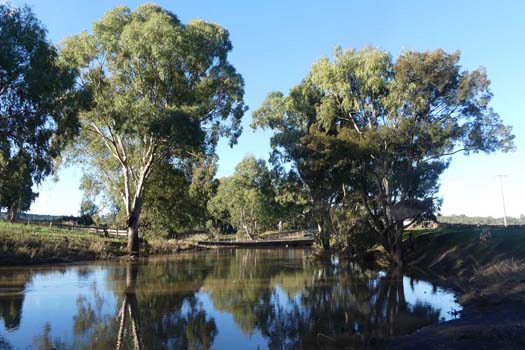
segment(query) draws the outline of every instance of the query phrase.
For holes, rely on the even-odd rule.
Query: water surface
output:
[[[151,259],[134,264],[123,262],[102,262],[46,267],[0,268],[0,349],[226,349],[323,349],[366,348],[380,338],[410,333],[424,326],[450,319],[454,310],[460,309],[452,293],[425,281],[415,280],[396,271],[374,271],[361,269],[348,263],[320,263],[309,258],[311,250],[296,249],[218,250]]]

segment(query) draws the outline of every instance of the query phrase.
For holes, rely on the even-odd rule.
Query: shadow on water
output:
[[[308,258],[309,250],[241,250],[204,252],[175,257],[152,259],[138,263],[101,263],[68,267],[57,275],[55,269],[34,271],[29,269],[5,270],[0,276],[0,349],[25,349],[30,338],[33,349],[231,349],[235,348],[266,349],[373,349],[380,345],[383,338],[410,333],[424,326],[440,321],[443,304],[427,302],[433,298],[437,300],[444,291],[434,288],[431,299],[417,298],[418,293],[411,293],[408,301],[406,288],[417,292],[420,281],[408,280],[399,270],[381,271],[366,270],[350,264],[318,263]],[[56,309],[56,318],[47,319],[38,304],[33,302],[36,296],[46,297],[46,290],[52,290],[54,284],[64,292],[63,308]],[[25,325],[34,315],[43,320],[36,330]],[[60,284],[59,278],[72,283]],[[72,307],[65,306],[71,300]],[[48,272],[48,278],[41,277]]]

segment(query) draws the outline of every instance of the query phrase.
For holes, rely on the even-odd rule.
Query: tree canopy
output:
[[[77,159],[88,167],[90,176],[95,177],[110,191],[117,193],[126,212],[130,252],[138,255],[138,223],[145,197],[146,185],[155,169],[161,164],[167,162],[175,166],[199,154],[212,154],[220,136],[229,137],[230,143],[234,144],[241,131],[240,120],[246,108],[243,103],[243,80],[227,59],[232,47],[228,32],[217,24],[196,20],[183,25],[176,15],[154,4],[143,4],[133,11],[123,6],[116,7],[93,25],[93,35],[85,32],[67,39],[61,51],[62,57],[78,72],[80,89],[89,97],[89,103],[80,112],[81,132],[78,144]]]
[[[503,124],[499,115],[490,108],[490,82],[484,69],[464,71],[459,64],[460,52],[447,53],[440,49],[430,52],[405,51],[394,60],[389,53],[372,47],[366,47],[360,50],[336,50],[334,59],[323,58],[314,64],[305,79],[298,85],[292,88],[287,96],[279,92],[270,93],[262,105],[254,114],[253,126],[273,129],[273,159],[275,163],[289,163],[307,186],[315,207],[320,239],[325,247],[329,247],[329,238],[336,229],[332,211],[345,207],[351,209],[357,219],[352,224],[364,223],[372,233],[376,235],[395,263],[402,264],[401,242],[403,229],[408,223],[433,216],[441,204],[437,194],[440,176],[449,164],[451,155],[461,152],[466,153],[505,151],[513,149],[513,138],[510,127]]]
[[[210,215],[207,209],[208,200],[213,196],[216,190],[218,180],[214,179],[217,167],[215,156],[190,162],[184,166],[175,167],[167,163],[163,164],[156,169],[152,175],[151,183],[148,187],[145,200],[146,204],[143,215],[143,224],[151,233],[157,235],[162,234],[173,239],[177,234],[196,230],[202,230],[206,228]]]
[[[259,160],[252,156],[247,156],[236,166],[234,174],[230,177],[220,179],[216,194],[208,203],[208,209],[212,216],[231,223],[236,228],[246,233],[250,238],[257,238],[258,234],[264,229],[268,229],[275,221],[275,193],[272,184],[270,174],[265,161]]]
[[[28,7],[17,8],[4,4],[0,4],[0,182],[0,206],[6,208],[14,216],[21,210],[28,210],[32,200],[37,196],[32,190],[32,184],[38,184],[53,171],[53,162],[59,155],[64,146],[77,132],[76,106],[77,102],[74,88],[74,73],[60,61],[56,48],[47,41],[45,29]]]

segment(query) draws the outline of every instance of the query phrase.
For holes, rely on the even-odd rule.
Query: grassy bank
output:
[[[525,228],[489,228],[491,239],[484,241],[480,241],[480,235],[487,228],[447,228],[434,230],[419,230],[413,232],[413,242],[406,241],[408,253],[408,265],[413,268],[429,270],[445,280],[461,293],[460,302],[465,305],[474,302],[488,302],[511,298],[522,297],[523,288],[525,277]]]
[[[22,265],[79,261],[90,260],[119,258],[127,255],[126,240],[121,238],[106,238],[86,232],[52,227],[47,227],[0,221],[0,266]],[[142,244],[141,251],[142,255],[170,254],[185,250],[195,249],[192,238],[181,241],[150,239]]]
[[[423,271],[428,278],[428,269],[442,280],[443,284],[453,287],[458,293],[459,301],[464,307],[461,318],[425,328],[411,335],[394,338],[386,342],[386,348],[392,350],[443,349],[456,350],[477,349],[525,349],[525,228],[490,228],[492,239],[485,241],[480,241],[480,234],[487,229],[467,228],[447,228],[442,230],[414,231],[412,243],[407,238],[408,266],[414,269]]]
[[[462,228],[452,228],[429,230],[416,230],[407,232],[407,237],[411,232],[413,236],[413,244],[405,240],[408,251],[408,260],[411,265],[425,267],[444,273],[451,273],[461,276],[471,273],[473,268],[478,268],[491,263],[508,259],[525,257],[525,228]],[[491,239],[484,242],[480,241],[480,234],[486,230],[490,231]]]

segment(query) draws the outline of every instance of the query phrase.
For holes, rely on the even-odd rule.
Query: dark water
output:
[[[320,263],[308,258],[312,251],[295,249],[271,250],[224,250],[195,253],[173,257],[158,258],[131,265],[124,262],[96,263],[62,266],[0,269],[0,349],[123,349],[324,349],[367,348],[376,343],[375,339],[412,332],[424,326],[452,318],[451,311],[461,308],[454,301],[454,295],[427,282],[414,280],[395,271],[372,271],[341,263]]]

